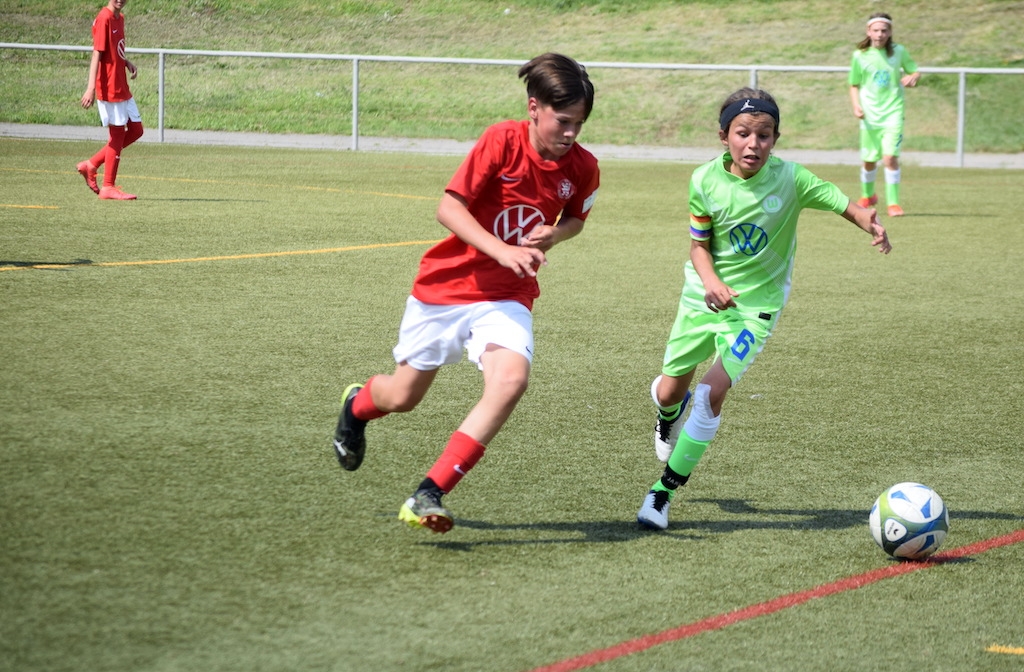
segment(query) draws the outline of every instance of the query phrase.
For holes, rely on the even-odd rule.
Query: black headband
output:
[[[723,130],[728,130],[729,126],[735,117],[743,113],[756,112],[763,112],[769,114],[775,121],[777,127],[780,122],[780,117],[778,108],[770,102],[756,98],[746,98],[734,102],[725,108],[720,115],[720,128]]]

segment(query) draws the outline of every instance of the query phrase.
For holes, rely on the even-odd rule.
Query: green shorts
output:
[[[734,308],[716,314],[697,311],[681,306],[671,331],[664,355],[662,374],[677,378],[689,372],[714,355],[721,360],[733,384],[737,383],[762,349],[778,318],[778,313],[771,315],[764,313],[753,317],[741,315]]]
[[[861,128],[860,133],[861,161],[874,163],[879,161],[884,156],[899,156],[903,137],[902,128],[879,128],[869,129]]]

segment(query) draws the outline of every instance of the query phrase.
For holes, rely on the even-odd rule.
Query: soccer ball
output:
[[[935,552],[943,543],[949,528],[948,511],[938,493],[924,485],[912,482],[895,484],[879,496],[870,511],[869,522],[870,531],[876,543],[889,555],[898,559],[916,560],[925,558]]]

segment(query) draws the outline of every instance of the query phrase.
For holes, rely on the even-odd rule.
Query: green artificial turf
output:
[[[537,353],[530,389],[477,468],[447,499],[457,526],[444,537],[404,527],[395,514],[480,393],[480,376],[468,362],[445,368],[419,409],[371,423],[365,464],[356,473],[341,472],[328,445],[343,388],[393,366],[390,352],[419,255],[444,233],[433,214],[458,157],[139,144],[124,152],[119,181],[138,202],[101,202],[87,190],[74,167],[96,144],[1,139],[0,198],[0,451],[0,670],[529,670],[890,565],[867,531],[868,508],[885,488],[904,479],[925,482],[940,492],[952,513],[946,550],[1012,533],[1024,527],[1020,482],[1022,293],[1016,171],[904,168],[904,219],[886,219],[895,250],[883,258],[859,230],[832,213],[804,212],[792,299],[769,345],[726,401],[722,430],[673,508],[667,533],[639,530],[635,510],[662,468],[653,455],[649,383],[657,373],[679,292],[687,241],[685,189],[692,165],[603,161],[600,197],[583,234],[550,253],[535,314]],[[594,670],[1018,669],[1020,655],[986,651],[990,646],[1023,647],[1024,547],[1018,543],[604,662]],[[811,167],[855,196],[855,167]]]

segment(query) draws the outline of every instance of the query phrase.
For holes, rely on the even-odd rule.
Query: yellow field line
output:
[[[97,266],[104,267],[137,266],[265,258],[300,255],[319,254],[403,246],[432,244],[438,241],[416,241],[306,250],[198,257],[177,259],[55,264],[41,264],[17,266],[0,266],[0,272],[27,269],[60,269],[78,266]],[[439,196],[421,196],[387,192],[363,191],[326,187],[297,185],[290,188],[311,191],[363,195],[416,200],[436,200]],[[258,184],[242,182],[206,179],[132,176],[131,179],[206,184],[231,185],[242,185],[261,188],[286,188],[283,184]],[[0,172],[16,172],[42,174],[70,174],[69,171],[55,171],[0,167]],[[0,204],[0,207],[35,209],[59,209],[59,206],[35,205]]]
[[[367,191],[298,185],[287,186],[280,184],[261,184],[245,182],[204,179],[123,175],[120,176],[135,180],[142,180],[219,185],[241,185],[260,188],[291,188],[308,191],[320,191],[330,193],[340,193],[356,195],[366,195],[416,200],[424,200],[431,201],[440,199],[440,195],[424,196],[385,192]],[[68,171],[59,171],[0,167],[0,172],[15,172],[39,174],[75,174]],[[57,207],[55,206],[4,206],[8,207]]]
[[[40,264],[21,266],[0,266],[0,272],[7,271],[29,269],[60,269],[78,267],[116,267],[158,265],[185,263],[238,260],[332,253],[418,245],[429,245],[438,242],[436,239],[429,241],[410,241],[316,249],[215,256],[173,259],[77,263],[55,264]]]
[[[1024,647],[1010,647],[998,645],[992,645],[985,650],[989,652],[1017,655],[1024,655]]]

